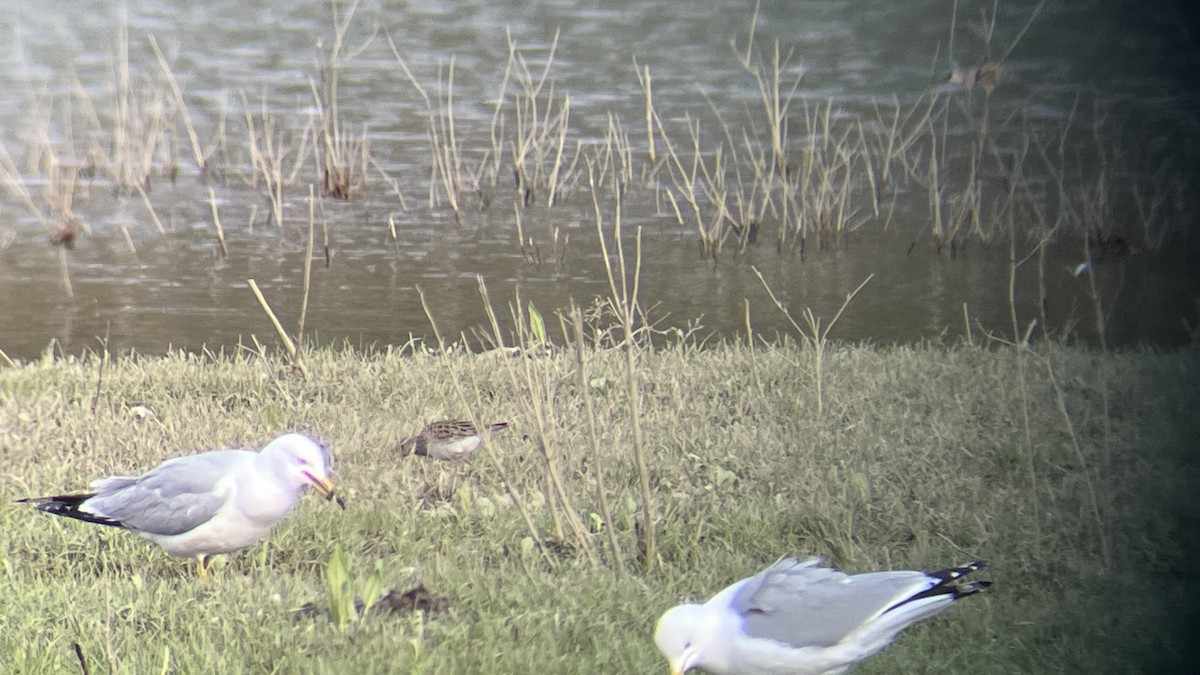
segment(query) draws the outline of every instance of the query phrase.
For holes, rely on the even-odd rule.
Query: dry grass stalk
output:
[[[228,257],[228,250],[218,211],[217,202],[214,189],[210,187],[209,192],[210,198],[209,202],[221,255],[223,259]]]
[[[629,403],[633,453],[637,469],[642,500],[642,520],[638,529],[638,551],[645,573],[654,570],[658,564],[655,500],[650,486],[646,452],[641,426],[641,392],[636,358],[639,348],[635,338],[635,324],[641,316],[639,301],[641,259],[641,227],[637,231],[633,270],[629,269],[622,236],[622,221],[621,192],[615,181],[610,182],[615,204],[611,234],[616,256],[616,270],[607,242],[598,188],[589,164],[589,186],[591,190],[598,237],[610,292],[609,304],[621,327],[625,358],[627,393]]]
[[[357,0],[349,6],[344,16],[339,16],[337,1],[330,4],[335,31],[334,41],[327,54],[321,41],[317,46],[321,56],[321,87],[309,82],[318,112],[320,138],[317,144],[323,194],[338,199],[349,199],[353,191],[365,185],[369,163],[366,126],[358,136],[344,131],[339,102],[339,76],[346,60],[343,56],[346,35],[358,6]],[[353,164],[356,155],[360,160],[356,186]],[[367,38],[357,51],[363,51],[373,39],[373,35]]]
[[[847,294],[842,304],[828,325],[822,328],[821,318],[816,316],[810,307],[806,307],[803,314],[805,327],[801,328],[782,301],[776,296],[756,266],[752,268],[774,305],[785,317],[807,346],[814,349],[815,390],[818,415],[824,412],[824,369],[825,355],[828,345],[828,336],[851,302],[874,276],[870,275],[851,292]]]
[[[560,34],[557,30],[549,47],[540,73],[535,75],[532,71],[523,51],[519,50],[510,32],[506,30],[512,77],[519,90],[514,96],[514,137],[510,144],[510,155],[514,168],[514,177],[519,197],[526,206],[536,201],[536,190],[542,185],[545,161],[554,145],[553,139],[561,137],[569,115],[569,100],[564,98],[556,115],[551,114],[555,98],[553,84],[547,85],[559,43]]]
[[[270,210],[270,222],[281,228],[285,222],[284,211],[284,187],[292,183],[304,161],[307,151],[307,144],[302,141],[290,174],[285,174],[285,159],[295,151],[288,145],[286,131],[277,128],[277,117],[268,111],[266,98],[262,100],[257,120],[251,111],[243,91],[242,98],[247,135],[250,164],[252,171],[246,182],[252,187],[257,187],[260,177],[264,183]],[[301,138],[308,136],[307,129]]]
[[[166,230],[158,216],[154,207],[145,189],[140,185],[134,185],[135,189],[141,198],[144,205],[160,234],[166,235]]]
[[[4,144],[0,142],[0,179],[9,192],[20,199],[50,235],[50,240],[53,245],[57,239],[62,245],[59,252],[60,269],[64,290],[68,298],[73,298],[73,287],[70,277],[69,262],[66,253],[66,244],[73,244],[80,225],[78,221],[72,218],[66,218],[56,229],[52,226],[35,202],[24,184],[16,167]]]
[[[307,246],[303,266],[302,297],[300,313],[297,327],[296,354],[293,360],[293,367],[299,368],[305,339],[305,330],[307,318],[310,293],[315,233],[315,208],[316,198],[313,188],[310,184],[308,204],[309,209]]]
[[[201,148],[196,131],[187,107],[183,100],[182,92],[166,59],[162,53],[154,36],[148,36],[149,43],[163,71],[173,95],[176,106],[182,115],[184,126],[189,138],[194,158],[202,175],[206,170],[206,160],[204,152]]]
[[[437,79],[437,108],[426,90],[411,71],[389,34],[387,38],[394,57],[413,87],[425,103],[432,160],[428,196],[429,209],[434,209],[438,204],[436,186],[440,185],[458,224],[462,226],[462,210],[459,199],[464,192],[462,176],[462,163],[456,138],[453,108],[453,92],[454,60],[451,59],[447,72],[446,81],[443,85],[441,64],[438,68]]]
[[[937,136],[931,133],[930,144],[928,179],[928,196],[931,218],[932,236],[936,244],[939,254],[949,237],[942,215],[942,197],[941,174],[939,168]]]
[[[399,182],[391,177],[380,163],[372,156],[369,161],[370,166],[375,168],[379,176],[395,195],[400,205],[401,209],[407,210],[409,205]]]
[[[647,151],[652,175],[658,164],[655,136],[655,117],[652,87],[652,78],[649,66],[645,66],[639,70],[635,61],[635,70],[645,98],[645,116]]]
[[[573,300],[570,307],[570,314],[576,351],[576,370],[579,377],[579,385],[584,401],[584,409],[592,455],[597,460],[603,456],[601,449],[587,366],[582,312]],[[610,551],[612,555],[615,569],[620,573],[625,567],[623,551],[616,537],[614,522],[603,467],[598,460],[594,465],[597,501],[600,507]]]
[[[138,185],[149,190],[154,169],[159,166],[163,174],[173,180],[177,172],[177,163],[167,133],[176,128],[169,102],[175,99],[155,83],[147,92],[135,87],[130,64],[128,25],[126,9],[122,6],[115,43],[116,52],[113,56],[112,98],[106,120],[102,120],[88,94],[76,77],[72,83],[76,96],[92,129],[90,136],[95,140],[89,156],[99,161],[119,191],[127,191]]]
[[[121,225],[120,229],[128,248],[135,262],[139,262],[139,258],[136,247],[134,243],[131,235],[128,229],[125,225]]]
[[[529,392],[525,398],[537,428],[537,441],[544,463],[544,482],[559,538],[563,537],[560,520],[565,520],[579,550],[583,551],[593,568],[599,564],[588,533],[567,493],[562,468],[563,455],[558,438],[558,426],[553,404],[559,376],[550,361],[537,358],[538,351],[547,349],[548,345],[540,343],[528,330],[529,322],[518,293],[513,310],[518,342],[525,357],[515,360],[522,367],[519,375],[511,369],[515,389]],[[483,277],[478,276],[482,297],[488,302]],[[493,321],[493,335],[498,339],[498,323]]]
[[[299,362],[300,356],[296,344],[284,328],[262,293],[254,279],[248,279],[247,283],[274,327],[288,354],[289,360],[294,368],[304,373],[304,366]]]
[[[670,174],[674,185],[683,201],[688,205],[699,239],[701,254],[706,257],[714,257],[719,251],[719,217],[710,224],[705,222],[705,215],[700,203],[699,172],[704,159],[699,140],[699,121],[693,126],[689,116],[687,121],[693,152],[687,167],[659,121],[659,132],[672,170]],[[669,194],[671,201],[675,204],[675,195]]]
[[[66,247],[61,247],[58,251],[60,263],[61,277],[65,292],[68,298],[73,298],[74,296],[70,273]]]
[[[560,190],[559,180],[562,167],[563,155],[570,115],[570,96],[565,94],[560,103],[559,117],[555,122],[558,132],[557,144],[555,142],[554,157],[549,176],[547,180],[547,207],[554,206],[559,196]],[[612,119],[610,115],[610,128]]]
[[[783,74],[790,69],[794,50],[782,53],[778,39],[774,44],[771,60],[767,66],[768,72],[764,73],[764,67],[752,58],[752,52],[758,8],[756,3],[755,13],[750,24],[751,29],[744,54],[738,51],[736,42],[731,42],[731,46],[741,65],[755,80],[766,117],[769,132],[773,166],[780,176],[786,176],[789,170],[784,148],[786,144],[786,122],[790,106],[800,83],[802,72],[795,77],[786,93],[782,82]]]

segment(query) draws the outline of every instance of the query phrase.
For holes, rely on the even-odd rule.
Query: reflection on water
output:
[[[460,227],[445,205],[429,209],[430,153],[424,103],[400,71],[385,36],[390,36],[418,80],[432,85],[453,56],[455,113],[468,172],[482,165],[511,39],[543,57],[558,38],[551,80],[559,96],[570,93],[572,143],[602,139],[613,115],[634,144],[644,138],[644,101],[633,64],[653,70],[655,103],[677,129],[694,120],[719,143],[721,121],[757,119],[762,110],[754,82],[738,64],[728,41],[743,40],[751,9],[743,2],[612,3],[600,9],[565,0],[530,8],[521,3],[407,3],[401,8],[363,2],[347,39],[354,52],[341,72],[341,107],[348,123],[369,130],[374,167],[367,190],[348,203],[324,198],[317,208],[317,251],[308,325],[321,342],[348,340],[357,346],[392,344],[431,334],[416,289],[425,291],[442,333],[453,336],[485,321],[476,276],[482,274],[494,302],[533,301],[543,312],[608,293],[590,196],[578,188],[549,209],[542,202],[522,209],[522,248],[513,213],[515,194],[500,192],[485,210],[472,201]],[[154,353],[172,347],[229,347],[251,332],[266,340],[275,333],[247,286],[254,278],[286,325],[296,324],[310,206],[304,181],[285,190],[285,227],[269,224],[263,188],[229,165],[200,176],[181,132],[171,137],[182,172],[175,183],[156,175],[148,196],[166,232],[160,233],[139,194],[116,194],[105,180],[81,178],[71,208],[87,227],[67,256],[74,297],[66,297],[57,249],[49,247],[47,230],[14,189],[1,193],[6,216],[0,223],[0,349],[14,357],[32,357],[55,339],[70,353],[95,346],[107,334],[112,347]],[[916,185],[902,193],[892,220],[855,215],[864,226],[831,250],[790,242],[779,252],[772,231],[740,254],[734,242],[713,261],[701,257],[693,225],[680,226],[647,185],[634,184],[622,211],[626,248],[632,252],[635,228],[643,229],[642,303],[667,325],[699,324],[720,336],[744,332],[747,314],[759,335],[789,330],[753,271],[757,269],[797,319],[806,306],[827,321],[862,280],[874,276],[839,322],[833,337],[892,343],[989,332],[1011,340],[1009,240],[968,241],[951,256],[930,244],[927,189]],[[333,40],[328,8],[322,4],[214,2],[167,8],[128,2],[130,67],[135,83],[160,77],[147,34],[163,48],[205,145],[213,148],[222,126],[244,139],[247,101],[253,115],[268,106],[294,143],[313,116],[312,85],[319,76],[317,42]],[[1046,120],[1048,125],[1078,115],[1078,93],[1191,110],[1186,83],[1195,50],[1162,16],[1126,15],[1122,3],[1096,0],[1048,8],[1013,45],[1035,3],[1003,3],[994,52],[1013,48],[1002,83],[988,99],[993,119]],[[953,58],[948,58],[949,12],[935,2],[865,2],[852,9],[834,1],[762,2],[756,40],[795,48],[803,101],[835,100],[839,116],[893,101],[913,103],[941,88],[951,65],[970,65],[998,55],[972,38],[967,23],[993,4],[962,2]],[[118,8],[74,3],[50,13],[7,1],[1,27],[14,38],[0,56],[0,123],[5,144],[35,203],[50,198],[36,138],[61,144],[68,129],[47,121],[77,115],[81,88],[96,102],[110,101]],[[1093,266],[1109,344],[1185,344],[1184,319],[1195,325],[1199,287],[1187,252],[1134,252]],[[1089,277],[1071,274],[1083,257],[1081,241],[1065,240],[1046,258],[1042,303],[1037,258],[1023,262],[1012,285],[1018,334],[1044,315],[1051,332],[1095,342],[1097,321]],[[230,252],[220,256],[208,196],[213,188]],[[969,106],[980,106],[983,95],[946,92]],[[605,198],[605,227],[612,226],[611,198]],[[332,254],[327,268],[321,245],[327,236]]]

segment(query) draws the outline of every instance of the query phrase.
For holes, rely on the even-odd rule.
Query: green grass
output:
[[[821,553],[850,571],[945,565],[984,557],[994,587],[905,634],[858,673],[1181,672],[1197,655],[1188,633],[1196,621],[1200,454],[1200,354],[1194,351],[1106,354],[1060,348],[1039,351],[936,346],[878,347],[831,346],[825,357],[824,414],[816,413],[812,349],[724,346],[702,350],[673,346],[639,354],[643,419],[658,520],[659,568],[647,574],[635,563],[633,521],[640,513],[620,352],[589,354],[591,389],[604,452],[592,458],[572,356],[541,358],[567,490],[584,523],[600,510],[592,483],[594,468],[603,467],[627,568],[593,567],[571,548],[553,550],[553,567],[527,544],[528,531],[486,456],[449,464],[395,456],[393,443],[431,419],[471,414],[513,423],[496,438],[500,461],[542,532],[555,536],[526,390],[510,375],[521,360],[465,355],[434,357],[320,348],[304,354],[308,378],[291,376],[283,361],[254,355],[112,359],[104,367],[97,397],[98,358],[46,361],[0,372],[0,673],[81,672],[71,644],[78,642],[92,672],[621,673],[666,672],[650,636],[660,612],[686,597],[703,597],[789,553]],[[331,446],[345,512],[311,496],[261,545],[217,561],[214,580],[199,580],[190,561],[174,559],[130,533],[45,516],[13,499],[84,487],[94,476],[147,469],[166,457],[218,445],[261,444],[286,429],[312,430]],[[306,601],[328,608],[324,568],[336,543],[352,556],[354,584],[361,586],[380,561],[385,587],[403,590],[419,584],[450,600],[450,609],[426,622],[417,615],[371,615],[338,628],[330,618],[294,615]],[[451,383],[464,382],[477,410],[464,410]],[[418,499],[424,486],[439,487],[448,499]],[[605,538],[593,533],[594,548],[607,558]],[[139,404],[155,414],[138,419]]]

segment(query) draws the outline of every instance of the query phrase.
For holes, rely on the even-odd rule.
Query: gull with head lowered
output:
[[[329,500],[335,499],[327,451],[319,444],[303,434],[291,433],[276,438],[259,452],[244,450],[217,450],[170,459],[138,477],[114,476],[92,481],[89,492],[22,499],[17,501],[33,503],[40,511],[94,523],[125,528],[159,545],[170,555],[197,558],[200,577],[208,576],[207,564],[212,555],[228,553],[250,546],[266,535],[292,508],[305,488],[312,485]]]
[[[887,646],[905,627],[945,610],[959,598],[978,592],[991,584],[986,581],[957,582],[963,577],[985,566],[982,560],[932,573],[916,571],[890,571],[850,575],[822,565],[820,557],[804,560],[784,559],[758,574],[727,587],[704,604],[682,604],[667,611],[658,622],[654,641],[669,661],[672,675],[680,675],[695,667],[716,675],[821,675],[845,673],[857,663]]]

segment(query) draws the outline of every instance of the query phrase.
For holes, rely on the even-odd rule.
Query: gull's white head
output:
[[[262,455],[270,459],[297,490],[312,485],[327,499],[334,499],[334,487],[331,481],[328,454],[322,446],[307,436],[296,433],[290,433],[277,438],[262,449]]]
[[[672,608],[663,614],[658,623],[655,634],[655,641],[659,649],[668,659],[671,675],[682,675],[692,668],[704,666],[709,660],[709,651],[714,645],[717,637],[718,623],[704,605],[684,604]]]

